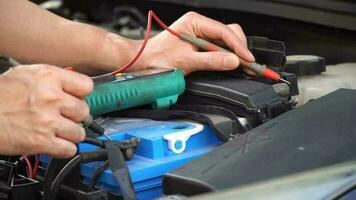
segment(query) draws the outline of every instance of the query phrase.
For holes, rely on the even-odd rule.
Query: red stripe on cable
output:
[[[33,170],[33,178],[35,178],[36,177],[38,173],[39,163],[39,155],[35,155],[35,164]]]
[[[141,47],[139,51],[133,59],[126,65],[125,66],[110,73],[111,74],[113,75],[121,72],[127,69],[133,65],[139,58],[143,52],[146,46],[150,36],[150,34],[152,23],[152,18],[163,28],[172,34],[178,37],[180,37],[180,34],[177,32],[171,29],[160,20],[155,13],[151,10],[150,10],[148,14],[148,22],[146,31],[142,46]]]
[[[23,157],[27,165],[27,166],[29,173],[29,177],[32,178],[33,178],[33,169],[31,163],[28,158],[28,157],[24,155]]]

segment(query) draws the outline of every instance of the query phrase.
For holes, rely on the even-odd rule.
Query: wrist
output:
[[[73,66],[80,72],[92,75],[96,75],[105,73],[110,72],[123,66],[127,64],[135,55],[140,42],[124,38],[116,34],[108,32],[102,29],[89,25],[78,23],[73,23],[72,30],[78,30],[73,37],[74,44],[72,44],[72,47],[75,48],[78,53],[78,59],[76,63],[73,63]]]
[[[111,66],[111,70],[109,71],[113,71],[123,67],[130,63],[137,55],[142,47],[143,43],[143,40],[133,40],[125,38],[122,37],[115,34],[113,34],[109,36],[110,44],[113,44],[116,48],[116,52],[114,56],[115,60],[116,58],[118,64],[114,66]],[[149,47],[149,43],[147,43],[146,47],[136,61],[126,70],[124,71],[135,71],[145,69],[150,64],[151,52]]]
[[[122,67],[126,65],[135,56],[140,44],[136,41],[125,38],[113,33],[106,32],[103,37],[104,37],[102,44],[102,48],[97,52],[96,57],[93,57],[92,63],[96,63],[94,67],[103,72],[110,72]]]

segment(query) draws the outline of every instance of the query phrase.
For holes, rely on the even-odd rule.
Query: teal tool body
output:
[[[141,71],[130,73],[121,73],[113,75],[111,80],[109,80],[96,84],[96,85],[91,95],[86,98],[88,104],[92,115],[98,115],[119,110],[130,108],[143,105],[150,104],[155,108],[167,108],[171,105],[176,103],[178,96],[184,92],[185,88],[185,84],[184,75],[180,69],[168,69],[152,68]]]

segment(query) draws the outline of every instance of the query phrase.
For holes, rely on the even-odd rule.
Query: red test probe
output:
[[[173,30],[163,23],[151,9],[148,13],[148,20],[147,27],[145,35],[142,46],[136,56],[126,65],[108,74],[110,75],[114,75],[123,71],[124,71],[130,67],[138,60],[140,56],[143,52],[147,44],[150,34],[152,23],[152,18],[163,28],[169,32],[173,35],[179,38],[184,41],[188,42],[193,45],[201,49],[208,51],[216,51],[231,52],[210,42],[200,38],[184,33],[180,33]],[[268,68],[264,65],[259,64],[255,62],[250,62],[243,59],[239,57],[240,63],[243,66],[255,72],[259,75],[275,81],[282,81],[288,84],[292,84],[282,78],[281,78],[279,74]]]
[[[272,80],[286,82],[284,83],[291,84],[290,82],[280,77],[280,75],[272,70],[268,68],[264,65],[259,64],[255,62],[250,62],[243,59],[239,57],[240,64],[248,69],[249,69],[255,72],[259,75],[267,78]],[[179,33],[179,38],[192,44],[196,46],[201,49],[208,51],[214,51],[231,52],[227,50],[212,43],[200,38],[190,35],[183,33]]]

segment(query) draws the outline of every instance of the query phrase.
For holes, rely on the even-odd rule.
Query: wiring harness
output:
[[[111,167],[112,172],[116,179],[121,189],[121,194],[124,200],[134,200],[136,197],[132,184],[130,175],[125,161],[131,159],[139,143],[139,138],[133,138],[127,141],[110,141],[112,140],[103,141],[93,138],[86,138],[83,143],[88,143],[99,147],[97,150],[85,152],[81,152],[71,159],[67,160],[52,159],[49,163],[44,181],[43,200],[55,200],[60,189],[65,180],[77,169],[79,169],[80,164],[98,161],[104,161],[102,165],[99,166],[95,172],[89,185],[89,190],[94,191],[96,182],[102,173],[109,167]]]

